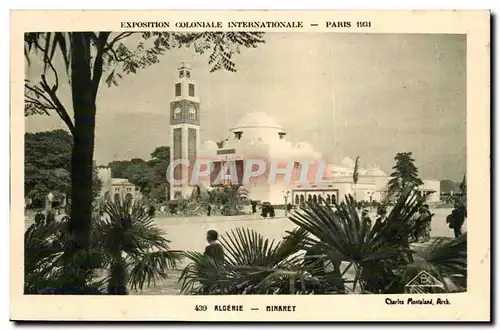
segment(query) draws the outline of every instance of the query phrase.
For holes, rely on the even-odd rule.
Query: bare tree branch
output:
[[[51,59],[47,59],[46,61],[47,61],[46,63],[52,70],[54,74],[55,78],[55,84],[52,88],[51,90],[54,92],[56,91],[59,85],[59,81],[57,72],[55,68],[52,63]]]
[[[97,52],[95,60],[93,67],[92,85],[92,93],[94,101],[96,97],[98,88],[99,86],[103,71],[103,57],[105,53],[104,51],[107,40],[111,32],[100,32],[96,44]]]
[[[41,81],[42,79],[41,85],[44,91],[49,95],[50,99],[54,105],[54,109],[65,123],[68,127],[71,133],[73,134],[74,132],[74,125],[64,106],[60,101],[57,95],[56,94],[56,90],[52,90],[52,89],[48,84],[46,80],[46,78],[44,74],[41,75]]]

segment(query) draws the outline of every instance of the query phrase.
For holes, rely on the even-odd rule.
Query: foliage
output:
[[[126,294],[127,284],[134,290],[142,290],[145,285],[149,286],[154,285],[156,280],[167,278],[167,268],[174,268],[179,257],[177,253],[169,249],[168,241],[165,237],[165,233],[154,225],[153,219],[145,210],[141,203],[118,202],[105,204],[102,209],[104,216],[100,218],[95,227],[95,233],[99,247],[104,255],[102,268],[109,270],[107,281],[109,294]]]
[[[132,204],[127,203],[109,203],[103,206],[103,217],[94,217],[93,223],[90,249],[85,253],[92,264],[83,270],[88,290],[95,289],[98,293],[117,294],[126,294],[129,288],[141,291],[146,286],[154,286],[155,282],[167,277],[167,270],[175,266],[180,257],[179,253],[169,249],[168,241],[165,237],[165,233],[154,225],[152,218],[148,216],[144,210],[144,206],[138,203]],[[78,268],[79,263],[73,264],[67,262],[63,253],[65,249],[68,223],[67,218],[49,224],[43,223],[31,225],[25,233],[25,293],[34,293],[61,292],[65,287],[71,274],[67,272],[67,267]],[[108,274],[102,279],[98,279],[98,269],[108,270]],[[107,289],[103,290],[106,283]],[[72,257],[77,258],[78,254]]]
[[[463,179],[460,185],[460,190],[462,191],[462,195],[461,199],[460,204],[467,206],[467,185],[466,176],[464,173]]]
[[[71,170],[71,153],[73,142],[72,136],[66,130],[55,130],[33,133],[25,133],[25,193],[27,197],[32,199],[35,206],[42,207],[49,192],[57,192],[69,196],[70,192],[71,182],[70,174]],[[94,198],[98,195],[101,187],[101,183],[98,177],[96,167],[94,167],[92,188]]]
[[[356,157],[354,168],[353,175],[353,183],[356,185],[358,183],[359,175],[359,160],[360,156]]]
[[[424,201],[415,192],[407,188],[401,195],[384,222],[377,222],[370,228],[365,226],[358,215],[354,199],[348,195],[345,203],[335,204],[336,213],[328,206],[311,202],[307,208],[292,213],[289,220],[298,227],[281,241],[275,243],[248,229],[238,229],[222,235],[220,241],[227,255],[224,264],[220,265],[201,253],[189,252],[183,254],[192,261],[185,269],[180,278],[183,293],[200,294],[256,294],[285,293],[292,294],[405,293],[405,285],[422,270],[428,271],[444,284],[466,276],[467,256],[465,235],[455,241],[437,240],[430,247],[423,251],[410,247],[408,239],[414,230],[411,218]],[[448,292],[456,290],[446,286],[442,290]],[[429,290],[420,287],[420,292]]]
[[[166,146],[161,146],[156,148],[151,154],[151,160],[146,161],[139,158],[135,158],[130,160],[117,161],[113,161],[108,164],[114,178],[123,178],[127,179],[132,183],[140,187],[142,193],[153,200],[162,202],[166,200],[168,182],[166,176],[167,169],[170,161],[170,148]]]
[[[161,56],[173,48],[192,47],[197,54],[209,53],[209,64],[212,71],[223,69],[235,72],[235,66],[232,60],[233,55],[239,53],[242,48],[254,48],[263,42],[262,33],[254,32],[213,32],[191,33],[153,32],[123,32],[115,34],[104,31],[99,32],[35,32],[25,33],[24,38],[25,43],[24,52],[28,68],[35,57],[42,65],[42,72],[39,80],[25,80],[25,115],[56,113],[66,125],[74,138],[71,160],[72,167],[71,178],[71,197],[72,205],[69,229],[72,249],[67,249],[67,255],[71,255],[81,250],[87,250],[90,243],[92,204],[92,168],[98,92],[102,79],[110,86],[118,84],[118,80],[125,74],[136,73],[138,69],[145,68],[160,61]],[[59,93],[59,86],[65,84],[64,80],[71,85],[71,108],[62,102]],[[74,276],[74,286],[81,287],[85,284],[85,279]],[[135,48],[129,45],[135,41],[129,36],[138,35]],[[81,261],[83,267],[85,262]]]
[[[244,214],[244,207],[249,204],[248,195],[248,191],[240,185],[235,185],[217,186],[208,191],[202,184],[194,186],[191,196],[187,198],[180,198],[170,201],[166,205],[169,213],[184,216],[202,216],[207,214],[210,205],[211,215],[216,216],[232,216]]]
[[[256,48],[259,44],[264,43],[262,32],[214,32],[192,33],[160,32],[124,32],[120,33],[102,32],[47,32],[45,33],[26,33],[24,38],[25,42],[25,57],[30,66],[34,55],[39,56],[43,66],[43,72],[40,83],[25,81],[25,115],[42,114],[47,114],[51,111],[55,111],[73,132],[74,124],[57,95],[57,90],[59,86],[59,68],[54,58],[61,59],[65,69],[65,73],[69,80],[72,67],[72,59],[79,56],[83,57],[88,56],[80,65],[87,61],[92,72],[91,82],[96,94],[103,73],[105,73],[104,80],[108,86],[116,85],[123,76],[158,63],[163,55],[170,50],[183,47],[192,47],[196,53],[201,54],[209,53],[209,64],[212,72],[223,69],[230,71],[236,71],[234,63],[232,59],[235,54],[239,54],[242,48]],[[73,41],[78,40],[87,45],[89,51],[88,55],[75,53]],[[54,76],[54,83],[52,87],[48,80],[48,75]],[[139,38],[131,38],[134,34]]]
[[[393,167],[393,172],[390,176],[392,177],[388,183],[389,187],[389,196],[400,192],[410,186],[413,187],[417,187],[423,184],[421,180],[418,176],[418,170],[414,163],[416,161],[412,156],[412,152],[405,152],[401,153],[397,153],[394,159],[396,163]]]
[[[462,182],[460,184],[460,189],[464,195],[467,193],[467,188],[466,175],[464,174]]]
[[[357,156],[355,162],[353,172],[354,193],[354,199],[356,199],[356,186],[358,182],[359,178],[359,156]]]
[[[151,154],[151,159],[148,163],[153,169],[153,176],[151,194],[151,198],[158,201],[165,201],[170,194],[170,184],[167,180],[166,175],[168,167],[170,164],[170,147],[165,146],[161,146],[156,148]]]
[[[66,218],[46,224],[45,222],[33,224],[26,230],[24,237],[24,292],[27,294],[102,294],[102,284],[95,281],[97,274],[95,270],[97,265],[85,270],[78,270],[84,274],[83,278],[87,281],[84,288],[72,288],[67,286],[68,281],[67,278],[72,276],[67,272],[69,268],[78,268],[78,264],[66,260],[64,254],[68,224]],[[73,259],[77,260],[82,255],[75,254]],[[93,254],[94,258],[99,259],[98,255]],[[92,255],[90,252],[80,254]],[[95,262],[97,259],[89,259]]]
[[[248,192],[242,185],[226,185],[217,187],[208,192],[208,194],[205,199],[200,202],[202,205],[206,205],[210,204],[216,213],[220,213],[220,215],[229,216],[240,215],[244,213],[243,209],[245,205],[248,205]]]
[[[112,176],[115,178],[123,178],[128,179],[132,183],[138,186],[143,194],[148,194],[150,190],[153,176],[153,170],[147,162],[139,158],[135,158],[130,160],[124,161],[111,161],[108,165],[111,169]]]
[[[293,293],[297,282],[302,285],[306,282],[312,281],[312,277],[308,275],[304,264],[300,262],[299,250],[300,246],[295,235],[289,237],[277,242],[266,239],[252,229],[237,228],[222,236],[220,241],[225,251],[225,260],[223,265],[218,264],[210,257],[197,252],[184,252],[185,256],[193,261],[186,267],[181,275],[180,280],[182,282],[181,293],[190,294],[285,294]]]

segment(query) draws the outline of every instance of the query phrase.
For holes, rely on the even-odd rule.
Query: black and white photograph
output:
[[[180,296],[281,296],[377,296],[381,306],[448,306],[454,295],[468,293],[468,227],[483,227],[468,209],[468,180],[472,170],[468,152],[468,38],[466,33],[370,33],[371,21],[316,22],[322,27],[339,29],[314,32],[307,21],[307,30],[298,33],[299,22],[230,21],[231,30],[199,29],[209,23],[184,23],[185,30],[167,22],[149,22],[128,31],[123,24],[114,31],[24,31],[24,84],[24,205],[23,294],[31,296],[77,295]],[[196,310],[240,312],[252,309],[265,313],[293,314],[296,305],[269,302],[260,306],[224,305],[223,301],[213,304],[193,304]],[[364,32],[342,32],[342,27],[368,29]]]

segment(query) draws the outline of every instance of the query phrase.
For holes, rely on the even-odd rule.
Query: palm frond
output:
[[[130,269],[127,282],[133,290],[138,290],[142,291],[145,285],[148,287],[156,285],[156,281],[167,278],[168,274],[168,269],[175,269],[178,262],[180,261],[181,257],[180,251],[159,251],[155,252],[142,253],[140,256],[129,256],[128,261],[128,268]]]
[[[165,237],[165,233],[155,225],[153,218],[144,211],[144,206],[142,203],[120,202],[107,202],[102,208],[105,215],[104,221],[99,221],[98,226],[100,227],[99,232],[107,234],[103,239],[103,245],[108,248],[119,246],[121,250],[128,254],[136,255],[147,252],[152,249],[169,250],[168,241]]]
[[[224,266],[217,262],[211,257],[198,252],[183,252],[182,255],[192,261],[183,270],[179,278],[179,282],[181,282],[181,294],[199,294],[216,292],[223,293],[227,293],[232,284],[227,281]]]
[[[451,291],[447,284],[453,284],[454,287],[458,288],[462,287],[454,282],[457,280],[460,282],[466,280],[467,276],[467,234],[465,233],[457,239],[453,240],[450,238],[438,238],[433,241],[430,246],[422,250],[414,249],[412,251],[416,258],[412,263],[406,266],[405,275],[405,280],[409,280],[413,276],[422,271],[426,271],[431,275],[435,277],[442,283],[446,291]]]

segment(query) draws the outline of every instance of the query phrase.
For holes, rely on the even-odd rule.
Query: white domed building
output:
[[[249,192],[250,199],[263,202],[269,202],[273,204],[284,204],[284,198],[287,192],[290,200],[293,191],[297,186],[293,184],[294,179],[298,179],[300,174],[300,164],[294,161],[311,160],[318,163],[321,159],[321,155],[309,144],[305,142],[293,143],[286,139],[286,131],[277,121],[265,113],[261,112],[253,112],[245,115],[237,121],[235,125],[230,129],[229,136],[222,140],[215,150],[213,142],[204,142],[200,151],[200,158],[213,161],[210,178],[205,177],[201,184],[210,186],[234,183],[235,178],[230,175],[233,168],[237,176],[237,183],[243,185]],[[288,180],[284,173],[280,173],[279,168],[283,172],[287,171],[292,174]],[[279,170],[275,176],[269,174],[274,167]],[[261,174],[258,174],[261,168],[255,163],[261,163],[265,165]],[[230,169],[232,163],[235,167]],[[248,171],[253,172],[251,176]]]
[[[307,142],[292,142],[287,139],[287,132],[278,121],[264,112],[253,112],[245,114],[232,126],[227,134],[222,133],[218,142],[212,140],[202,141],[200,137],[200,123],[198,114],[200,102],[195,93],[195,85],[192,79],[190,69],[185,63],[179,69],[179,77],[175,85],[175,97],[171,102],[170,130],[171,134],[171,162],[188,159],[192,169],[177,167],[174,171],[174,178],[189,178],[183,185],[171,185],[171,198],[190,195],[195,184],[201,184],[206,187],[233,184],[243,185],[249,191],[249,198],[255,201],[266,202],[276,205],[288,203],[298,205],[309,200],[318,200],[322,198],[329,204],[348,194],[355,195],[358,200],[382,200],[387,192],[387,184],[390,177],[377,166],[358,169],[359,179],[357,184],[353,183],[354,160],[346,157],[337,165],[326,165],[322,160],[322,155]],[[195,162],[206,163],[205,174],[198,177],[193,182],[191,170],[199,167]],[[432,188],[433,199],[439,199],[439,182],[427,181],[433,183],[424,185]]]

